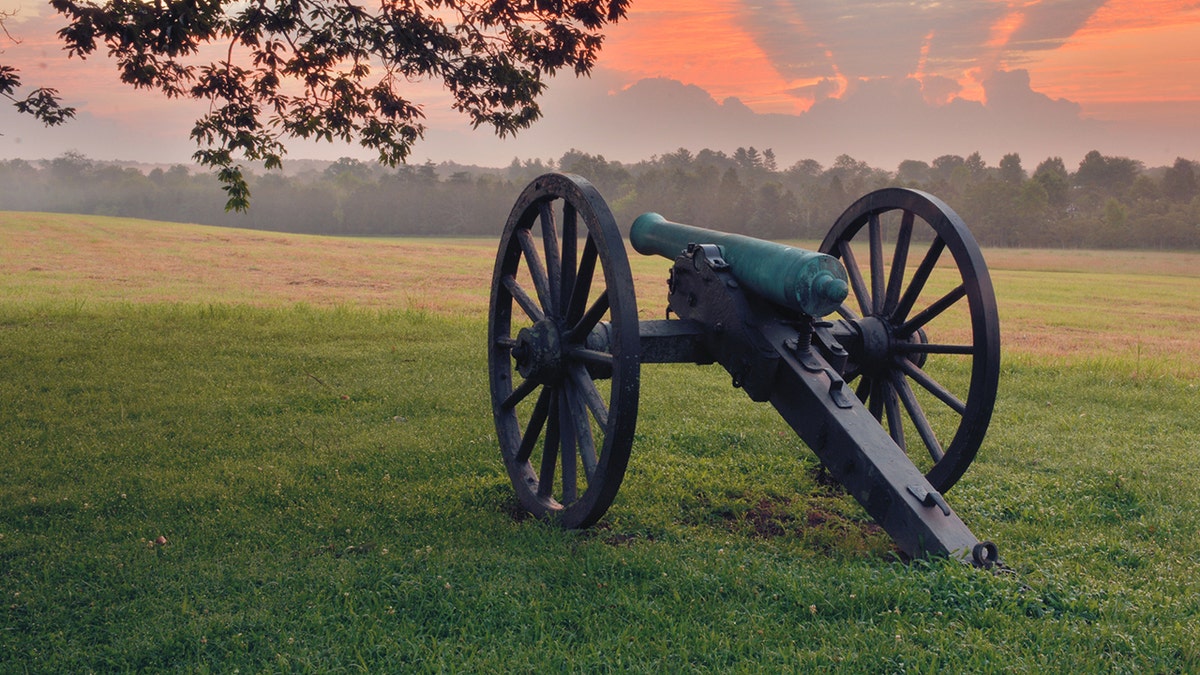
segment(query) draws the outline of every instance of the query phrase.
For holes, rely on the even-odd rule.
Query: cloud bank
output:
[[[991,0],[965,0],[958,2],[875,0],[741,0],[730,3],[701,2],[697,4],[727,6],[731,19],[729,28],[744,31],[789,89],[783,92],[807,103],[841,95],[843,88],[860,80],[915,78],[920,81],[935,80],[944,91],[948,83],[957,82],[960,89],[938,92],[941,100],[967,86],[974,90],[994,72],[1020,66],[1037,53],[1058,48],[1079,31],[1105,4],[1105,0],[1047,0],[1008,4]],[[659,16],[665,29],[674,19]],[[679,12],[701,11],[693,6]],[[689,36],[675,36],[685,42]]]
[[[1176,104],[1162,123],[1106,122],[1085,118],[1078,104],[1034,91],[1025,70],[996,71],[983,82],[987,103],[958,99],[943,104],[931,103],[930,84],[904,77],[851,81],[841,98],[824,98],[802,114],[759,114],[734,97],[718,101],[700,87],[665,78],[644,79],[624,89],[608,89],[616,80],[561,80],[554,83],[543,101],[545,116],[531,128],[510,139],[498,139],[485,129],[471,130],[465,119],[440,121],[415,148],[413,162],[450,160],[487,166],[505,166],[514,158],[554,159],[573,148],[623,162],[636,162],[683,147],[695,151],[705,148],[731,153],[738,147],[772,148],[782,168],[802,159],[814,159],[827,166],[842,153],[880,168],[893,169],[905,158],[927,161],[944,154],[966,155],[978,150],[989,164],[997,164],[1004,154],[1018,152],[1028,169],[1047,157],[1060,156],[1071,168],[1090,150],[1140,159],[1151,166],[1168,165],[1178,156],[1200,160],[1200,105]],[[177,114],[125,124],[87,114],[65,126],[49,130],[8,110],[0,110],[0,158],[50,158],[72,150],[93,158],[162,163],[188,163],[195,146],[187,139],[191,118]],[[349,156],[371,161],[373,154],[353,145],[292,143],[289,158],[330,159]]]
[[[1077,104],[1033,91],[1025,70],[995,71],[982,83],[987,103],[958,99],[942,104],[931,103],[927,85],[909,77],[884,77],[850,82],[841,98],[826,98],[799,115],[756,113],[735,97],[718,102],[700,87],[665,78],[644,79],[625,89],[609,92],[577,82],[557,82],[545,101],[546,118],[509,142],[435,131],[421,151],[433,158],[459,156],[468,151],[487,157],[486,164],[505,164],[514,157],[556,157],[570,147],[625,162],[634,162],[684,147],[694,151],[704,148],[731,152],[738,147],[772,148],[782,166],[807,158],[827,164],[843,153],[881,168],[893,169],[904,159],[930,160],[944,154],[966,155],[977,151],[993,166],[1004,154],[1018,152],[1029,169],[1045,158],[1058,155],[1072,167],[1090,150],[1140,159],[1150,165],[1170,164],[1177,157],[1200,158],[1200,137],[1196,122],[1180,114],[1178,126],[1141,126],[1087,119]]]

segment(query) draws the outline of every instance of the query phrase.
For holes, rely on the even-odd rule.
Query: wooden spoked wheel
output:
[[[915,190],[891,187],[868,194],[856,202],[837,220],[819,250],[842,260],[850,279],[851,295],[839,309],[833,332],[850,354],[843,374],[871,413],[924,473],[934,488],[944,492],[957,482],[978,452],[991,417],[997,393],[1000,363],[1000,333],[996,300],[988,271],[976,241],[957,214],[934,196]]]
[[[549,173],[533,181],[520,195],[503,230],[493,275],[489,324],[489,376],[496,430],[506,468],[521,504],[530,512],[572,528],[586,527],[597,521],[611,505],[626,471],[635,428],[640,376],[640,348],[634,287],[624,244],[612,214],[594,186],[578,176]]]

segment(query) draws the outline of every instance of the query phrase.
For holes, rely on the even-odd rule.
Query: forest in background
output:
[[[302,170],[250,173],[251,207],[245,214],[224,211],[225,197],[213,176],[184,165],[145,170],[70,153],[51,160],[0,160],[0,210],[95,214],[312,234],[368,236],[497,236],[520,190],[536,176],[549,171],[575,172],[595,183],[624,229],[642,212],[653,211],[680,222],[768,238],[820,238],[852,201],[872,190],[889,186],[914,187],[936,195],[956,210],[984,246],[1015,247],[1163,249],[1200,249],[1200,172],[1197,162],[1179,157],[1172,166],[1147,168],[1138,160],[1090,151],[1076,167],[1067,167],[1061,158],[1048,158],[1029,171],[1017,153],[1004,156],[997,166],[988,166],[978,154],[940,156],[930,162],[908,159],[889,172],[843,154],[827,167],[810,158],[780,169],[772,150],[749,147],[733,152],[680,150],[631,165],[571,149],[557,160],[514,160],[508,167],[493,169],[444,162],[388,168],[347,158],[332,162],[290,162]]]

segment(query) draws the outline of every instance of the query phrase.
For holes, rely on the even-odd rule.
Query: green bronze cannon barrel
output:
[[[782,306],[801,311],[813,317],[821,317],[831,313],[844,301],[848,294],[847,274],[841,263],[831,256],[745,236],[725,233],[668,221],[656,213],[647,213],[638,217],[632,225],[630,240],[635,250],[644,255],[658,255],[673,260],[686,250],[689,244],[713,244],[721,249],[723,259],[730,265],[734,277],[742,284],[762,297]]]

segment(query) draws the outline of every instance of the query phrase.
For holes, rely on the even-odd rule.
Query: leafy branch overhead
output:
[[[56,90],[51,88],[36,88],[22,98],[18,98],[18,91],[23,87],[19,71],[13,67],[0,64],[0,96],[9,99],[20,113],[29,114],[40,120],[47,126],[56,126],[74,117],[76,110],[70,107],[63,106]],[[16,10],[0,10],[0,30],[9,41],[19,43],[7,30],[6,21],[12,19],[16,14]]]
[[[355,141],[378,152],[378,160],[390,166],[403,162],[424,132],[422,105],[405,96],[406,84],[419,80],[440,80],[453,97],[453,107],[469,116],[474,126],[490,125],[502,138],[528,126],[541,115],[536,100],[546,87],[546,77],[566,68],[581,76],[591,71],[601,46],[603,28],[623,18],[630,0],[383,0],[372,6],[350,0],[109,0],[101,4],[77,0],[49,0],[70,23],[58,33],[70,55],[85,58],[103,49],[116,61],[122,82],[175,97],[209,101],[209,111],[196,122],[191,134],[200,147],[194,159],[215,170],[228,195],[227,209],[245,210],[250,196],[239,161],[263,162],[268,169],[280,166],[287,138]],[[55,91],[40,90],[23,105],[48,123],[57,119]],[[20,83],[10,67],[0,72],[7,95]]]

